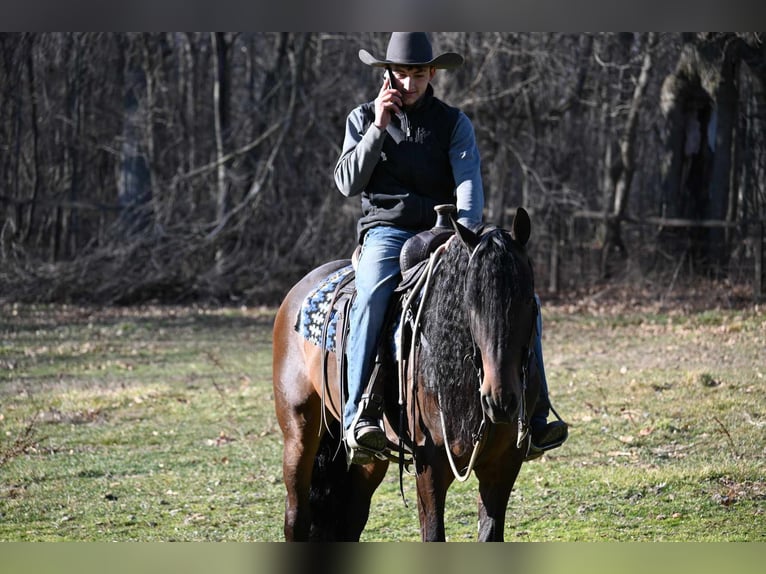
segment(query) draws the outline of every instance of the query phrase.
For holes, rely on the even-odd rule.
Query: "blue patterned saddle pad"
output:
[[[349,265],[332,273],[326,277],[306,296],[299,311],[295,327],[298,332],[308,341],[316,346],[320,346],[326,318],[329,312],[330,314],[325,343],[325,350],[335,353],[339,314],[337,308],[332,307],[334,294],[340,282],[353,272],[353,267]],[[398,348],[399,332],[402,327],[401,317],[397,314],[394,319],[391,329],[389,342],[393,356],[398,356]]]
[[[338,314],[336,308],[331,308],[334,294],[339,283],[353,272],[353,267],[348,265],[332,273],[326,277],[307,295],[302,304],[296,324],[296,330],[308,341],[318,346],[321,345],[322,334],[327,314],[330,313],[330,317],[325,345],[325,350],[334,352],[336,344]]]

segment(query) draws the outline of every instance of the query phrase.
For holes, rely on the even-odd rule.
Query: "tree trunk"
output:
[[[736,44],[728,43],[723,46],[723,61],[721,65],[720,80],[713,95],[716,103],[716,125],[709,193],[710,200],[708,218],[715,220],[726,220],[730,201],[730,194],[734,191],[731,185],[732,169],[732,157],[738,113],[738,96],[737,77],[739,61],[735,48]],[[729,251],[725,238],[725,231],[721,228],[710,228],[708,232],[708,250],[711,263],[715,272],[720,273],[726,263]]]
[[[154,216],[159,210],[154,204],[163,199],[157,195],[160,190],[153,189],[153,182],[158,181],[157,170],[156,166],[157,162],[155,151],[155,104],[158,79],[154,74],[159,74],[158,70],[159,66],[155,66],[154,61],[155,55],[163,53],[162,36],[156,42],[152,42],[152,35],[148,33],[141,33],[140,38],[141,61],[145,80],[145,95],[142,113],[142,130],[141,134],[144,150],[144,160],[149,173],[148,190],[140,207],[142,214],[142,225],[144,230],[150,225]]]
[[[639,115],[650,77],[653,64],[653,53],[657,43],[657,37],[655,33],[649,33],[646,39],[645,51],[640,72],[633,93],[619,146],[619,175],[614,179],[613,206],[611,217],[608,219],[602,256],[602,276],[610,276],[609,266],[612,253],[618,254],[622,258],[627,257],[627,250],[621,235],[621,223],[626,214],[630,190],[635,169],[635,146]]]
[[[127,238],[145,229],[149,222],[149,217],[146,209],[151,199],[151,180],[144,139],[144,124],[146,117],[147,96],[146,89],[146,71],[142,65],[142,59],[129,51],[130,43],[123,44],[124,64],[123,137],[121,152],[121,171],[118,189],[118,200],[122,210],[120,216],[122,234]]]
[[[684,35],[685,41],[674,71],[665,78],[661,92],[661,107],[665,120],[665,132],[662,163],[663,212],[666,217],[704,218],[704,199],[707,193],[706,181],[708,176],[707,161],[709,150],[707,143],[708,126],[712,111],[712,100],[704,85],[696,36]]]
[[[735,146],[739,95],[738,78],[740,62],[745,56],[761,53],[761,48],[751,48],[741,36],[730,33],[685,34],[685,44],[675,70],[664,82],[662,98],[669,137],[665,141],[665,152],[663,185],[668,206],[667,215],[698,219],[731,220],[736,217],[737,187],[731,183],[736,180],[738,167],[733,158]],[[720,273],[728,260],[727,232],[720,228],[711,228],[706,231],[692,228],[689,233],[692,244],[692,260],[698,268]],[[754,56],[753,70],[756,77],[765,67]]]
[[[639,115],[650,77],[653,64],[653,52],[656,46],[657,40],[655,33],[649,33],[641,70],[634,91],[620,146],[620,160],[623,167],[615,189],[614,208],[613,212],[619,221],[625,217],[633,175],[635,171],[635,146]]]
[[[35,227],[35,212],[41,186],[40,173],[42,168],[39,151],[39,133],[37,115],[37,98],[35,84],[35,70],[33,54],[34,39],[30,37],[30,44],[27,51],[26,64],[29,90],[30,116],[30,124],[32,135],[32,193],[29,204],[23,237],[25,243],[29,241]]]
[[[67,79],[68,93],[68,111],[69,116],[68,145],[71,166],[69,192],[69,199],[72,205],[64,211],[64,217],[62,221],[62,237],[65,257],[75,256],[77,252],[79,229],[79,211],[77,205],[81,190],[81,178],[82,112],[84,95],[81,82],[83,69],[82,52],[84,38],[80,35],[74,35],[72,49],[74,53],[73,69],[69,71]]]
[[[230,73],[227,53],[228,47],[224,32],[216,32],[211,34],[211,38],[215,57],[215,72],[213,86],[214,118],[217,168],[216,173],[217,188],[216,217],[219,226],[225,219],[230,208],[228,184],[226,176],[225,153],[224,141],[229,131],[229,81]],[[218,275],[223,274],[225,254],[224,250],[220,247],[215,251],[216,271]]]

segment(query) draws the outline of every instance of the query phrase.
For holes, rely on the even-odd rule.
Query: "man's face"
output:
[[[411,106],[417,102],[419,98],[423,96],[429,83],[434,76],[436,68],[423,66],[414,66],[410,67],[394,65],[392,69],[395,78],[397,82],[397,88],[401,93],[404,106]]]

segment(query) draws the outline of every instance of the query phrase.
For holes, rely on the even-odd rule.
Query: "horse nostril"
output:
[[[491,394],[481,394],[481,402],[483,411],[493,423],[497,424],[510,422],[516,414],[518,400],[514,394],[506,399],[495,397]]]
[[[491,414],[493,410],[491,403],[489,394],[481,394],[481,400],[482,408],[485,413],[492,418]]]

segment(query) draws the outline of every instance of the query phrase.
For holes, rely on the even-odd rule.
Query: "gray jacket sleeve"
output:
[[[386,134],[386,130],[381,130],[371,123],[366,132],[362,131],[364,123],[361,107],[357,107],[349,115],[347,119],[343,148],[334,170],[334,177],[336,185],[341,193],[347,197],[353,196],[362,192],[366,186],[376,165],[379,160]]]
[[[468,117],[461,110],[452,135],[452,141],[449,154],[456,186],[456,200],[459,222],[469,227],[474,227],[481,223],[483,217],[484,197],[480,166],[480,158],[473,127]]]

